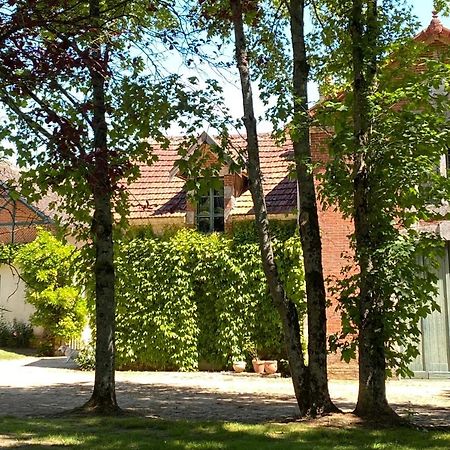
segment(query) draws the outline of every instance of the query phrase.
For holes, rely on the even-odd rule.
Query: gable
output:
[[[157,161],[150,166],[142,164],[140,166],[141,173],[139,178],[128,186],[130,197],[130,222],[143,223],[155,218],[185,217],[187,207],[185,187],[185,180],[179,176],[175,162],[180,158],[177,149],[181,141],[181,138],[174,138],[167,149],[155,147],[154,151]],[[290,178],[289,173],[291,169],[293,156],[292,147],[289,141],[279,147],[269,134],[260,134],[259,140],[261,167],[263,178],[263,184],[269,214],[290,214],[296,210],[297,204],[296,181]],[[231,210],[231,215],[253,215],[253,205],[249,190],[245,188],[243,193],[235,198]],[[230,141],[234,154],[245,154],[246,145],[245,136],[231,136]],[[313,150],[318,153],[317,144]]]

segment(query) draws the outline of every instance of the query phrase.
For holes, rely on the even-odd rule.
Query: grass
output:
[[[17,352],[13,350],[8,350],[0,349],[0,360],[9,360],[18,359],[26,357],[26,355]]]
[[[189,450],[206,449],[248,449],[269,450],[285,449],[308,450],[357,450],[369,449],[412,450],[422,449],[433,450],[448,450],[450,446],[450,433],[435,431],[423,431],[404,428],[393,428],[373,429],[354,426],[342,429],[297,423],[285,424],[265,424],[253,425],[234,423],[207,423],[180,421],[168,421],[140,418],[96,418],[18,419],[5,417],[0,419],[0,448],[16,448],[51,449],[60,448],[85,450],[162,449],[185,449]]]

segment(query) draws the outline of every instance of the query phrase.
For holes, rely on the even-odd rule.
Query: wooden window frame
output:
[[[207,198],[208,200],[208,212],[203,211],[201,213],[199,209],[201,201],[197,202],[195,216],[195,223],[197,230],[206,233],[219,232],[223,232],[225,227],[224,206],[225,206],[224,189],[223,179],[219,179],[222,185],[220,190],[213,188],[214,187],[209,188],[208,194],[201,197],[202,199]],[[223,203],[223,209],[221,213],[215,212],[215,198],[221,198]],[[209,230],[201,230],[199,227],[199,219],[208,219],[209,223]],[[222,219],[222,227],[216,227],[216,223],[217,219]]]

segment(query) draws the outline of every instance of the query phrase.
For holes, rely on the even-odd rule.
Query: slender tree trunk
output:
[[[311,413],[308,370],[305,366],[303,353],[301,345],[299,319],[295,304],[287,299],[283,286],[280,280],[275,262],[271,243],[267,213],[261,175],[256,121],[253,108],[253,101],[249,69],[249,64],[243,24],[241,2],[240,0],[230,0],[234,27],[236,58],[240,76],[244,111],[244,122],[247,134],[248,169],[250,186],[254,205],[256,225],[258,233],[263,266],[272,299],[280,315],[282,322],[294,389],[301,416]]]
[[[293,145],[299,193],[299,218],[298,222],[304,261],[307,303],[308,331],[308,360],[311,395],[311,408],[314,415],[340,411],[331,401],[328,389],[327,366],[326,301],[322,262],[322,250],[313,173],[311,167],[312,162],[309,135],[309,123],[307,93],[307,86],[309,71],[309,65],[307,59],[304,35],[304,0],[291,0],[289,4],[293,58],[294,131],[291,136]]]
[[[360,271],[359,298],[359,334],[358,338],[359,350],[359,386],[358,399],[355,411],[357,415],[366,417],[395,416],[386,399],[385,378],[385,362],[383,312],[383,298],[377,291],[375,284],[371,282],[372,274],[375,269],[374,265],[373,252],[376,248],[374,233],[371,229],[370,216],[371,211],[370,198],[370,173],[365,149],[370,140],[370,115],[368,99],[368,92],[377,68],[375,55],[371,55],[366,43],[376,43],[378,31],[376,14],[377,6],[376,0],[365,1],[353,0],[350,27],[352,42],[353,76],[353,118],[355,151],[354,156],[354,213],[356,256]],[[363,15],[363,3],[367,4],[366,19]]]
[[[111,200],[112,190],[108,158],[104,68],[102,61],[103,56],[100,44],[95,44],[92,53],[92,58],[96,64],[91,69],[93,110],[94,156],[94,172],[91,176],[89,182],[94,196],[94,214],[92,228],[95,251],[95,263],[94,267],[96,304],[96,360],[94,388],[91,398],[83,408],[100,414],[113,414],[120,411],[117,404],[115,392],[115,276],[113,257],[113,221]],[[100,17],[99,0],[90,0],[90,14],[93,24],[97,24]]]

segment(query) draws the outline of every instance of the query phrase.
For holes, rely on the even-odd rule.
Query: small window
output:
[[[210,188],[208,194],[199,198],[197,205],[196,222],[197,229],[201,232],[207,233],[216,231],[217,232],[224,232],[224,195],[223,180],[221,180],[221,187],[218,189]]]

